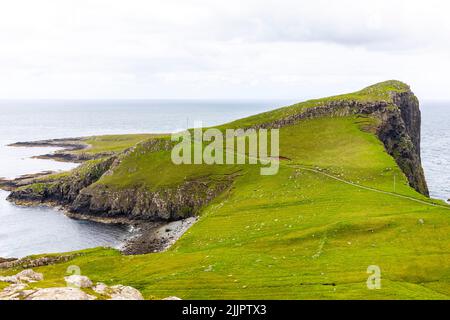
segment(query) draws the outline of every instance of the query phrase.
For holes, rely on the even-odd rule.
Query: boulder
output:
[[[0,292],[0,300],[94,300],[98,298],[88,294],[81,290],[81,288],[91,288],[97,293],[107,297],[111,300],[144,300],[140,292],[136,289],[130,286],[116,285],[110,287],[103,283],[97,283],[94,287],[91,280],[87,276],[75,275],[69,276],[64,278],[68,286],[66,287],[58,287],[39,289],[26,290],[27,286],[26,282],[33,282],[43,280],[42,274],[37,273],[30,269],[21,272],[13,276],[5,277],[1,277],[0,281],[12,283],[11,285]],[[178,299],[169,299],[176,300]]]
[[[21,282],[34,282],[41,281],[44,279],[43,274],[35,272],[31,269],[26,269],[15,275],[16,278]]]
[[[96,286],[93,287],[93,290],[97,293],[103,295],[109,295],[110,291],[110,289],[106,284],[102,283],[97,283]]]
[[[136,289],[132,287],[120,285],[116,285],[109,288],[111,291],[110,295],[111,299],[109,300],[144,300],[142,294]]]
[[[0,282],[12,283],[13,284],[19,283],[19,281],[16,276],[0,276]]]
[[[43,280],[43,276],[41,273],[37,273],[30,269],[26,269],[17,274],[13,276],[0,277],[0,281],[3,282],[11,283],[16,284],[24,282],[34,282],[41,281]]]
[[[76,275],[72,275],[64,278],[66,282],[69,287],[82,288],[89,288],[93,286],[93,284],[91,280],[86,276]]]
[[[103,283],[97,283],[93,288],[94,291],[99,294],[110,297],[110,300],[143,300],[141,293],[136,289],[132,287],[128,286],[118,285],[112,286],[110,287]]]
[[[56,288],[50,288],[40,289],[35,291],[26,297],[25,300],[95,300],[96,298],[95,296],[89,295],[84,292],[79,288],[67,287],[58,287]]]
[[[22,295],[23,290],[26,288],[26,284],[13,284],[11,285],[0,292],[0,300],[20,300]]]

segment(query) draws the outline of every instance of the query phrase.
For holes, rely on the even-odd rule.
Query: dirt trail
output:
[[[299,165],[287,165],[287,166],[295,168],[302,170],[308,171],[323,175],[327,177],[346,184],[362,189],[383,194],[405,199],[412,201],[430,206],[437,207],[445,209],[450,210],[450,206],[447,206],[433,203],[418,199],[412,197],[399,194],[392,192],[385,191],[370,187],[365,186],[352,182],[346,180],[332,175],[325,172],[321,170],[314,169]]]

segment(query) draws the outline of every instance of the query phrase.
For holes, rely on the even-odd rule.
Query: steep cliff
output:
[[[411,91],[397,93],[393,93],[392,98],[394,103],[397,108],[385,110],[378,115],[382,120],[378,130],[378,135],[380,139],[384,144],[389,154],[392,155],[408,179],[411,186],[416,190],[424,195],[429,196],[429,192],[421,162],[421,116],[418,99]]]
[[[125,217],[129,219],[144,220],[166,220],[168,221],[181,219],[195,215],[199,210],[202,207],[227,188],[230,184],[232,180],[224,180],[219,183],[212,183],[209,179],[205,179],[196,181],[188,181],[176,187],[168,188],[164,188],[157,191],[150,191],[144,188],[127,188],[120,190],[112,190],[106,186],[100,184],[82,189],[69,208],[71,212],[104,218]]]

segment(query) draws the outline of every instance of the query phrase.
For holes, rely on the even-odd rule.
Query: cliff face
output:
[[[71,212],[105,218],[124,217],[134,220],[165,220],[169,221],[182,219],[187,217],[194,216],[196,212],[228,187],[231,181],[224,181],[212,184],[208,180],[202,181],[188,181],[177,187],[167,188],[153,192],[142,188],[129,188],[121,190],[112,190],[102,185],[97,185],[83,189],[78,195],[69,208]]]
[[[99,178],[109,170],[116,159],[114,156],[106,159],[84,164],[70,175],[60,178],[51,179],[48,181],[36,183],[36,179],[31,185],[18,188],[9,195],[7,199],[16,203],[39,202],[52,202],[63,205],[71,204],[78,196],[81,190],[96,182]]]
[[[378,135],[380,139],[384,144],[389,154],[393,156],[399,166],[403,171],[412,187],[419,192],[429,197],[429,192],[421,162],[421,148],[420,144],[421,138],[421,115],[419,107],[419,102],[412,92],[406,92],[393,94],[393,100],[398,109],[381,112],[379,115],[383,122],[378,129]]]

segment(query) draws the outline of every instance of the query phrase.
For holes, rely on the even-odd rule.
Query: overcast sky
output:
[[[263,98],[304,99],[356,90],[378,81],[397,79],[407,82],[421,99],[450,99],[450,6],[447,1],[357,0],[352,1],[284,0],[269,1],[261,0],[159,0],[6,0],[0,2],[0,98]]]

